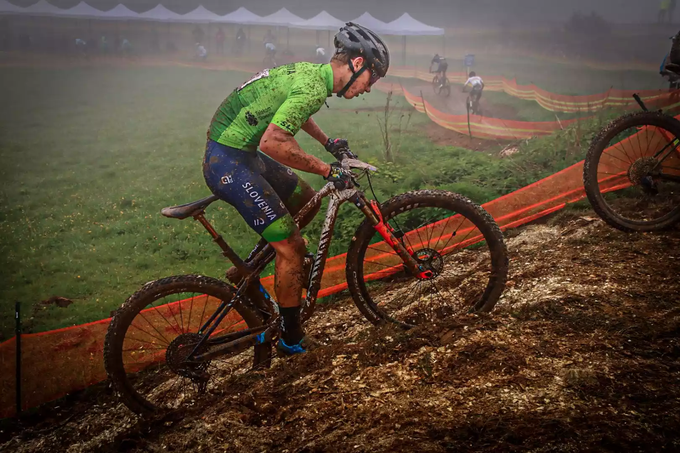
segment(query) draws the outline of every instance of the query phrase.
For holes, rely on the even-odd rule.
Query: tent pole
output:
[[[248,43],[247,44],[248,51],[250,51],[251,47],[251,42],[250,44],[251,36],[251,26],[249,23],[247,29],[248,29],[247,36]]]
[[[331,43],[331,32],[332,31],[328,30],[328,42],[327,47],[330,51]]]
[[[290,27],[287,27],[287,49],[290,49]]]
[[[403,46],[402,53],[403,65],[406,66],[406,35],[404,35],[403,38],[402,42]]]

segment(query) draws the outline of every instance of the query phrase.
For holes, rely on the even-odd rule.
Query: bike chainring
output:
[[[436,276],[440,275],[443,269],[444,265],[444,261],[442,255],[435,250],[426,248],[420,250],[416,252],[414,257],[418,263],[424,266],[426,270],[432,271],[433,275],[429,279],[435,278]]]
[[[628,171],[628,177],[632,184],[641,188],[646,191],[653,191],[655,185],[652,178],[652,174],[659,162],[655,157],[642,157],[633,162]]]
[[[175,338],[170,344],[166,351],[166,363],[171,370],[178,375],[189,379],[200,386],[206,386],[209,376],[206,371],[211,361],[199,362],[187,362],[187,359],[203,336],[195,333],[184,333]]]

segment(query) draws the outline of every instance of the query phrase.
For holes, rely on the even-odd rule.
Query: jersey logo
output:
[[[250,79],[240,86],[236,91],[240,91],[250,84],[256,81],[266,77],[269,77],[269,69],[266,69],[256,74]]]
[[[257,119],[251,112],[247,111],[245,114],[245,118],[248,124],[252,126],[256,126],[258,125],[258,121]]]

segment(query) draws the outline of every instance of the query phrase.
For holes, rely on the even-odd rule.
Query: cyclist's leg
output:
[[[238,150],[219,144],[213,141],[208,141],[203,167],[205,180],[211,191],[221,199],[234,206],[251,228],[269,242],[276,251],[275,278],[275,291],[284,321],[283,337],[288,344],[297,344],[304,334],[299,321],[299,309],[303,283],[303,260],[306,249],[302,237],[289,212],[277,192],[262,174],[266,169],[265,163],[255,152]]]
[[[277,193],[290,213],[294,216],[316,195],[316,191],[303,179],[297,175],[294,171],[271,158],[263,153],[259,152],[260,157],[265,166],[265,168],[262,174],[271,185]],[[316,207],[300,221],[300,228],[304,228],[316,215],[321,207],[321,203],[318,203]]]

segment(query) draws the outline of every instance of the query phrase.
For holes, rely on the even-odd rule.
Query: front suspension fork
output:
[[[401,237],[397,237],[392,226],[385,222],[379,205],[375,200],[367,200],[362,194],[358,193],[350,199],[364,214],[369,220],[374,228],[391,248],[399,255],[404,262],[405,266],[410,270],[412,274],[422,279],[428,279],[433,276],[433,272],[427,269],[415,259],[415,252],[411,246],[406,244],[403,240],[403,231]]]

